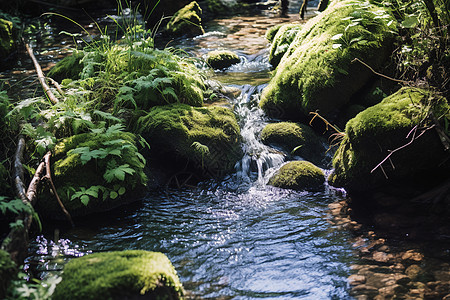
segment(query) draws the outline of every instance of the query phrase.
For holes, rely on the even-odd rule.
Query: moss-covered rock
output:
[[[281,59],[288,49],[300,30],[301,30],[302,26],[301,24],[286,24],[279,27],[275,27],[275,29],[268,31],[266,36],[272,44],[269,54],[269,61],[273,67],[276,67],[279,63]],[[270,41],[270,39],[273,35],[273,37]],[[276,33],[274,34],[276,28]]]
[[[75,80],[80,78],[80,74],[82,73],[83,69],[83,65],[80,61],[84,58],[84,51],[76,51],[69,55],[58,62],[48,73],[48,77],[60,82],[65,79],[71,79]]]
[[[240,60],[239,56],[235,53],[231,51],[227,50],[215,50],[217,51],[212,51],[207,54],[206,62],[213,68],[216,69],[222,69],[227,68],[231,66],[240,62]]]
[[[59,195],[64,205],[73,217],[82,216],[111,209],[139,199],[143,192],[146,184],[147,178],[144,172],[145,160],[136,148],[135,134],[114,130],[111,127],[105,131],[80,134],[65,138],[56,145],[52,166],[53,179]],[[45,193],[39,197],[37,208],[41,214],[54,219],[65,218],[53,195]]]
[[[308,21],[298,32],[289,47],[285,52],[270,83],[262,92],[260,105],[266,113],[274,117],[288,119],[304,119],[308,117],[309,112],[318,110],[320,114],[330,117],[351,99],[369,80],[373,75],[368,68],[359,63],[351,63],[357,57],[369,65],[377,69],[384,63],[390,54],[395,20],[381,7],[358,0],[344,0],[342,1],[333,1],[327,9],[321,14]],[[280,46],[275,44],[275,48]]]
[[[305,159],[313,162],[317,164],[321,163],[324,157],[326,148],[323,145],[321,140],[309,126],[303,124],[290,122],[281,122],[277,123],[273,123],[266,125],[266,126],[261,133],[261,140],[266,144],[271,144],[280,146],[289,153],[300,156]]]
[[[323,189],[325,180],[325,176],[322,170],[313,164],[307,161],[292,161],[282,166],[269,181],[268,184],[273,186],[282,188],[287,189],[302,190],[315,191]]]
[[[185,36],[183,35],[191,36],[195,36],[200,35],[205,33],[203,28],[201,24],[201,18],[202,10],[195,0],[178,11],[171,19],[167,25],[166,28],[167,33],[174,36]]]
[[[183,170],[188,163],[188,169],[194,170],[199,176],[208,177],[219,177],[233,170],[235,163],[242,157],[242,151],[240,145],[240,130],[233,112],[229,109],[221,107],[207,107],[197,108],[182,104],[175,104],[153,108],[147,115],[139,119],[137,125],[138,130],[150,145],[151,157],[156,158],[165,169],[171,169],[177,171]]]
[[[4,251],[5,250],[0,250],[0,279],[1,277],[0,284],[0,299],[5,299],[7,289],[12,279],[14,278],[17,273],[17,266],[12,260],[8,252]]]
[[[10,21],[2,19],[0,19],[0,61],[2,61],[13,51],[15,46],[13,34],[13,23]]]
[[[438,119],[449,118],[449,106],[445,99],[435,96],[425,90],[409,88],[403,88],[396,93],[386,98],[382,102],[363,111],[347,123],[345,131],[346,135],[340,145],[333,159],[334,172],[330,176],[330,183],[335,186],[344,187],[351,192],[363,191],[401,182],[410,184],[417,179],[422,182],[427,182],[444,174],[448,174],[450,170],[450,164],[448,160],[448,153],[445,152],[437,134],[434,130],[428,130],[413,142],[395,153],[382,166],[371,172],[393,150],[408,144],[413,136],[418,137],[427,124],[424,120],[430,105],[434,107],[434,114]],[[412,130],[416,125],[420,127],[416,133]]]
[[[82,300],[93,299],[97,300],[116,299],[183,299],[183,289],[175,270],[168,258],[162,253],[139,250],[127,250],[92,254],[73,259],[65,265],[61,283],[57,285],[52,299],[56,300],[69,298],[74,300],[78,299]]]

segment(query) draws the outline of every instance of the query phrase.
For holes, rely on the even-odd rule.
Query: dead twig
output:
[[[333,129],[336,133],[336,134],[344,136],[346,134],[342,132],[339,129],[333,125],[327,120],[323,117],[316,111],[317,112],[311,112],[308,114],[313,115],[314,115],[311,120],[310,119],[309,125],[312,126],[312,123],[316,117],[320,119],[324,122],[326,126],[326,130],[330,129],[329,128],[329,127]]]
[[[51,153],[50,151],[44,156],[44,160],[46,168],[46,174],[43,179],[47,179],[54,194],[58,203],[66,217],[71,224],[73,227],[74,225],[72,218],[70,214],[65,207],[60,198],[58,194],[52,179],[51,174],[50,161]]]
[[[408,82],[403,80],[396,79],[383,74],[376,71],[370,66],[366,63],[357,58],[354,58],[352,61],[353,64],[356,60],[365,66],[375,74],[379,76],[395,82],[398,82],[404,84],[408,84]]]
[[[410,145],[416,140],[421,137],[424,133],[431,129],[435,127],[434,123],[433,125],[429,126],[425,128],[416,136],[417,132],[419,128],[418,125],[414,126],[412,130],[407,134],[406,139],[412,134],[411,140],[407,143],[393,150],[388,150],[389,154],[378,164],[372,169],[370,173],[373,173],[376,169],[381,168],[386,178],[388,178],[387,175],[381,165],[389,159],[390,161],[391,156],[395,153],[405,148]]]
[[[52,92],[45,79],[46,79],[40,66],[36,58],[33,53],[33,50],[31,46],[24,42],[27,51],[33,62],[38,78],[39,81],[43,89],[52,103],[56,105],[59,101],[56,97]]]

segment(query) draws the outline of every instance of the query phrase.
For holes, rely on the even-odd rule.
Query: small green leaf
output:
[[[88,195],[84,195],[80,197],[80,201],[86,206],[88,205],[89,201],[90,200]]]
[[[334,49],[340,48],[342,45],[343,44],[333,44],[332,47]]]
[[[419,23],[417,16],[409,16],[405,18],[402,23],[401,23],[403,27],[408,28],[412,28],[416,27]]]
[[[119,196],[120,195],[122,195],[126,192],[126,188],[125,187],[121,187],[118,191]]]
[[[332,37],[331,36],[331,40],[339,40],[343,35],[344,34],[341,33],[337,34]]]
[[[119,196],[117,192],[113,191],[110,192],[110,197],[111,199],[115,199]]]

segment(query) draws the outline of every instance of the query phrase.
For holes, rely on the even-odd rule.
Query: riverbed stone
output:
[[[139,200],[145,191],[145,187],[148,178],[144,172],[145,160],[136,147],[136,136],[132,133],[120,131],[117,126],[108,129],[90,133],[79,134],[63,139],[57,143],[52,160],[52,177],[59,196],[66,209],[74,217],[84,216],[109,210],[128,203]],[[36,207],[40,214],[51,219],[64,219],[65,217],[53,194],[49,193],[46,188],[46,192],[39,195]]]
[[[195,0],[187,5],[176,12],[169,22],[166,27],[166,32],[173,36],[194,36],[201,35],[205,33],[203,28],[201,24],[201,18],[202,10]]]
[[[426,90],[414,88],[403,88],[387,98],[385,98],[382,102],[363,111],[347,123],[345,130],[346,134],[334,156],[333,161],[334,170],[329,179],[332,185],[345,188],[351,193],[376,189],[395,184],[405,184],[410,186],[414,182],[421,184],[439,182],[439,178],[445,178],[444,174],[448,174],[450,167],[448,156],[435,130],[424,131],[421,135],[421,129],[414,136],[422,135],[412,143],[406,146],[414,134],[412,130],[415,126],[422,122],[428,109],[426,105],[432,98],[433,115],[443,117],[448,116],[449,106],[445,99]],[[390,160],[375,169],[389,154]],[[404,147],[396,153],[390,154],[392,150],[400,148]],[[433,125],[429,121],[428,126]]]
[[[356,57],[376,69],[383,65],[390,54],[393,38],[393,30],[395,26],[395,19],[383,8],[363,1],[345,0],[343,1],[333,1],[327,9],[321,14],[308,21],[298,32],[289,47],[285,52],[278,65],[274,76],[262,93],[260,105],[265,112],[272,117],[295,120],[308,119],[309,113],[317,111],[323,116],[330,118],[352,99],[372,78],[373,74],[368,68],[357,62],[352,62]]]
[[[232,51],[228,50],[216,50],[208,53],[206,59],[207,62],[212,68],[221,70],[229,67],[240,62],[240,59],[238,55]]]
[[[150,155],[155,159],[155,163],[167,171],[178,172],[182,170],[194,172],[199,178],[215,178],[220,177],[234,170],[234,166],[242,156],[240,130],[234,112],[227,108],[215,106],[207,107],[193,107],[183,104],[170,105],[155,107],[137,121],[137,131],[150,143]]]
[[[292,161],[282,166],[269,180],[268,184],[277,187],[287,189],[300,190],[317,191],[323,189],[325,180],[324,174],[322,170],[310,162],[306,161]]]
[[[62,280],[56,287],[52,300],[67,299],[68,295],[74,300],[81,299],[170,299],[183,299],[184,291],[176,272],[169,259],[163,253],[138,250],[126,250],[91,254],[73,259],[66,264],[62,276]]]
[[[5,299],[6,293],[8,286],[17,273],[17,268],[15,264],[12,260],[8,252],[4,251],[5,250],[0,250],[0,279],[1,277],[0,284],[0,299]]]
[[[300,123],[288,122],[281,122],[277,123],[271,123],[265,126],[261,133],[261,141],[266,144],[278,146],[282,148],[290,154],[300,156],[304,159],[312,162],[316,164],[321,164],[325,156],[326,149],[322,141],[309,126]]]

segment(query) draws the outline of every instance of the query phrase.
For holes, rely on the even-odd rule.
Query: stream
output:
[[[258,107],[259,94],[269,80],[271,68],[268,62],[268,44],[264,37],[267,28],[279,23],[299,21],[295,6],[284,19],[265,12],[257,16],[245,16],[217,19],[205,24],[205,35],[192,39],[173,42],[194,56],[203,57],[209,50],[228,49],[240,54],[242,62],[225,71],[216,72],[212,78],[241,92],[223,105],[233,108],[240,123],[244,156],[236,166],[236,171],[221,181],[204,181],[196,187],[150,193],[140,202],[114,212],[86,220],[74,228],[47,229],[32,242],[24,270],[41,278],[61,271],[65,262],[72,258],[96,252],[135,249],[163,252],[171,260],[186,291],[188,299],[350,299],[359,294],[368,294],[367,290],[352,291],[349,277],[369,264],[370,273],[390,275],[397,271],[390,267],[390,261],[370,261],[361,254],[364,247],[372,255],[371,243],[380,239],[373,231],[351,220],[344,208],[345,192],[326,186],[323,192],[300,192],[276,188],[266,185],[268,178],[286,161],[286,155],[261,143],[258,137],[262,129],[270,121]],[[435,251],[432,270],[445,270],[448,265],[450,253],[442,247]],[[402,245],[396,251],[390,250],[382,253],[403,253],[412,249],[419,253],[418,245]],[[48,48],[49,60],[56,60],[55,48]],[[370,285],[379,289],[390,285],[379,281]],[[385,268],[383,272],[371,269],[372,265]]]

